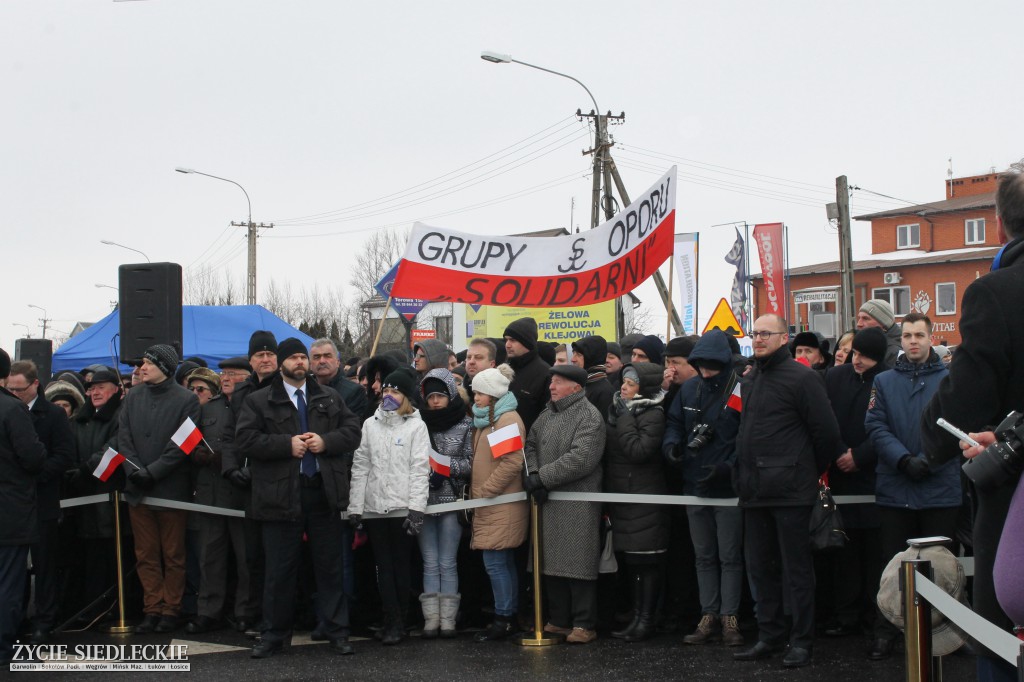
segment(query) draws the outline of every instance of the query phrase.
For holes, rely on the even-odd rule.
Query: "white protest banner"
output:
[[[698,290],[698,253],[699,233],[682,233],[675,235],[675,247],[674,251],[675,267],[679,278],[681,293],[681,304],[680,311],[684,334],[696,334]]]
[[[557,237],[491,237],[458,232],[416,223],[392,289],[392,295],[436,301],[450,301],[479,305],[528,307],[563,307],[589,305],[616,298],[630,292],[650,276],[672,253],[675,216],[675,166],[648,190],[610,220],[587,232]]]

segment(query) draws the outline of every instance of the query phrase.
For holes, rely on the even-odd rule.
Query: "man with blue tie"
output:
[[[290,641],[294,617],[295,595],[304,533],[311,548],[319,614],[334,652],[351,655],[347,601],[343,589],[343,561],[340,542],[343,530],[339,512],[348,506],[349,465],[343,454],[357,448],[361,435],[360,418],[350,411],[336,391],[311,379],[307,347],[298,339],[287,338],[278,345],[279,373],[268,386],[247,396],[238,419],[235,444],[250,457],[252,474],[253,516],[262,523],[266,560],[263,604],[264,622],[260,641],[252,651],[253,658],[266,658],[284,650]]]

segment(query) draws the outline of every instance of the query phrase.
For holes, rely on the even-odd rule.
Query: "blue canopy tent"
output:
[[[239,306],[183,306],[183,357],[197,356],[203,358],[214,368],[220,360],[247,354],[249,338],[254,330],[270,330],[279,341],[289,337],[297,337],[308,346],[314,341],[311,337],[299,331],[260,305]],[[119,312],[115,310],[62,345],[53,353],[52,368],[54,373],[66,370],[77,371],[91,364],[112,365],[116,360],[119,347]],[[130,371],[131,367],[119,365],[122,371]]]

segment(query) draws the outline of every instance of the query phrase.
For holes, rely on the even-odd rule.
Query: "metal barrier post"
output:
[[[534,605],[534,617],[535,631],[531,638],[530,633],[525,633],[520,637],[513,639],[518,645],[533,647],[543,647],[557,644],[561,639],[555,635],[544,632],[543,627],[541,588],[541,560],[540,555],[541,551],[539,535],[539,509],[536,503],[531,498],[530,502],[531,514],[531,537],[533,557],[533,583]]]
[[[901,562],[900,585],[903,598],[903,612],[905,627],[905,644],[906,678],[907,682],[933,682],[931,623],[931,605],[924,599],[918,596],[916,590],[916,572],[920,571],[924,575],[931,577],[931,562],[924,560],[905,560]]]
[[[111,500],[114,507],[114,524],[115,536],[118,606],[119,617],[116,625],[111,626],[107,629],[107,633],[122,635],[134,633],[134,628],[126,623],[125,614],[124,583],[121,540],[121,522],[119,494],[115,491],[111,493]]]

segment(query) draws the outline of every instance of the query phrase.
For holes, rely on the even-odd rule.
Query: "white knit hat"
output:
[[[504,363],[495,368],[488,368],[478,373],[473,379],[471,385],[474,393],[481,393],[499,399],[508,393],[510,383],[514,377],[514,371],[508,364]]]

